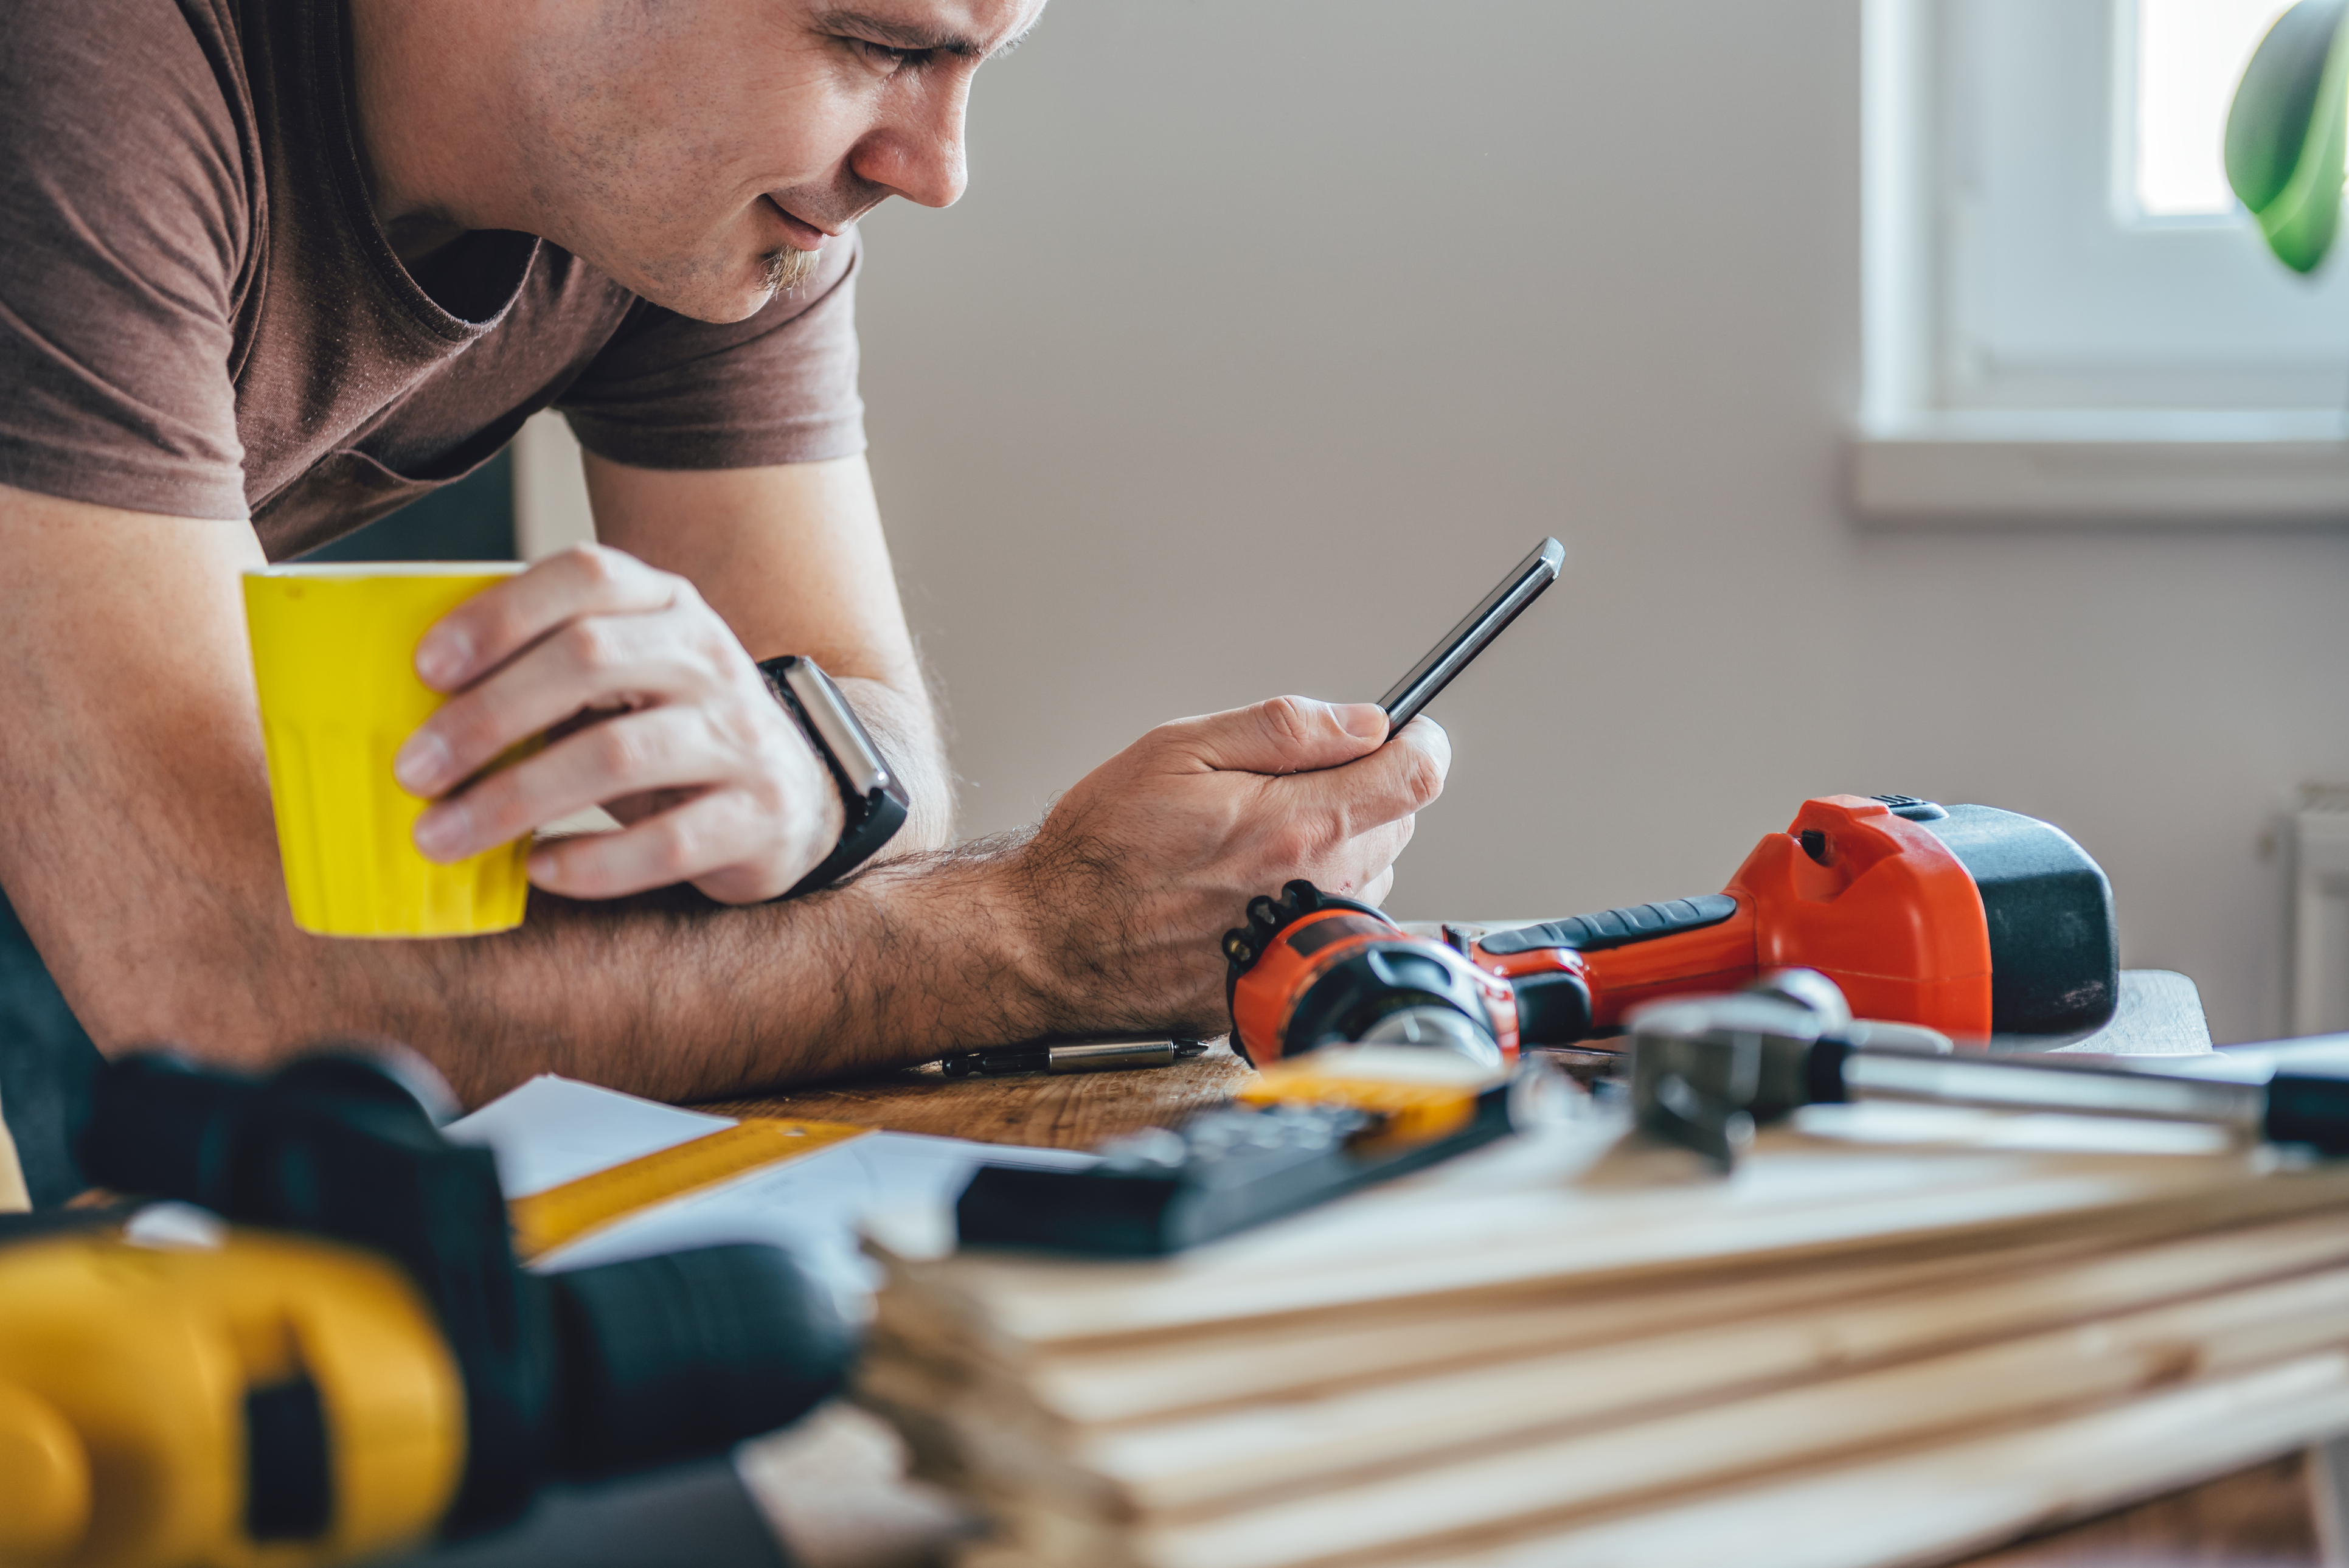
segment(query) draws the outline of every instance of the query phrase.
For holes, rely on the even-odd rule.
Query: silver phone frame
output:
[[[1414,717],[1528,605],[1560,576],[1566,550],[1557,538],[1546,538],[1378,702],[1390,717],[1390,737]]]

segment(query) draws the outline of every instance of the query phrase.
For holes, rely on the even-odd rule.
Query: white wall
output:
[[[1897,789],[2023,810],[2070,829],[2114,876],[2128,965],[2183,967],[2201,983],[2220,1038],[2251,1038],[2279,1026],[2283,897],[2261,838],[2302,779],[2349,778],[2349,541],[2333,533],[1871,535],[1843,505],[1843,440],[1858,380],[1858,0],[1692,0],[1671,5],[1543,0],[1061,0],[1023,51],[983,71],[972,117],[973,191],[947,214],[894,207],[870,220],[863,319],[874,459],[912,614],[951,708],[971,830],[1012,827],[1153,721],[1283,692],[1371,698],[1542,532],[1569,541],[1570,576],[1437,706],[1457,749],[1450,789],[1423,820],[1391,904],[1405,916],[1557,913],[1712,889],[1808,794]]]

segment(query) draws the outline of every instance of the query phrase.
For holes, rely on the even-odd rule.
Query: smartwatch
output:
[[[791,712],[825,761],[843,795],[846,817],[842,837],[830,855],[781,897],[789,898],[831,884],[870,858],[899,830],[908,815],[908,796],[835,684],[812,660],[788,655],[758,663],[758,668],[779,700]]]

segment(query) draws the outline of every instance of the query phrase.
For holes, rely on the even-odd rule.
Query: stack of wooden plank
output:
[[[1135,1264],[970,1252],[926,1258],[878,1247],[888,1268],[860,1395],[906,1435],[920,1473],[961,1493],[992,1522],[968,1563],[1112,1568],[1299,1568],[1308,1564],[1689,1564],[1735,1557],[1743,1568],[1929,1563],[2349,1432],[2349,1166],[2299,1163],[2187,1129],[1837,1107],[1806,1114],[1806,1130],[1775,1133],[1726,1181],[1593,1125],[1507,1146],[1185,1256]]]

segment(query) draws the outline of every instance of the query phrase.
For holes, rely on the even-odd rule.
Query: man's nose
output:
[[[851,160],[855,174],[926,207],[944,208],[957,201],[968,183],[963,130],[968,85],[958,81],[922,96],[898,115],[876,128],[861,141]]]

